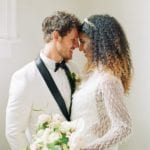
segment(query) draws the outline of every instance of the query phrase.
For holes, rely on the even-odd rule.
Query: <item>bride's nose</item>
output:
[[[83,50],[83,46],[80,42],[79,49],[79,51],[83,51],[81,52],[85,51]]]

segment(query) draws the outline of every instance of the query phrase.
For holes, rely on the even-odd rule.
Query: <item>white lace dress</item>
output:
[[[83,149],[86,150],[117,150],[118,144],[120,142],[131,132],[131,121],[125,105],[123,101],[124,95],[124,90],[122,84],[120,80],[114,76],[112,74],[96,70],[94,72],[90,74],[88,78],[84,80],[76,91],[73,97],[72,112],[72,114],[71,119],[74,120],[79,118],[83,118],[85,122],[85,126],[83,136],[84,134],[85,145]]]

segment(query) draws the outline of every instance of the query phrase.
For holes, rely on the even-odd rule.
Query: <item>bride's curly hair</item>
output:
[[[108,15],[94,15],[84,20],[80,31],[84,33],[90,37],[92,44],[92,50],[91,48],[92,54],[92,59],[93,63],[97,66],[101,64],[103,65],[105,69],[111,72],[116,76],[121,79],[124,89],[125,93],[129,92],[130,83],[132,75],[132,64],[130,56],[130,50],[127,39],[123,30],[121,26],[117,20],[115,18]]]

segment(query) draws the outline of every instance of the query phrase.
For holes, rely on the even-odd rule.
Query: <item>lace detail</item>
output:
[[[102,137],[107,131],[110,127],[110,120],[106,114],[105,112],[107,111],[105,111],[104,102],[102,97],[102,93],[100,91],[99,94],[96,95],[97,113],[98,111],[99,122],[96,123],[91,126],[93,127],[90,127],[89,132],[98,136],[98,137]]]
[[[130,134],[131,130],[131,120],[126,107],[124,103],[123,104],[124,91],[121,83],[120,80],[115,77],[108,75],[110,76],[106,77],[98,87],[96,95],[97,109],[99,121],[93,125],[91,126],[89,131],[98,136],[99,138],[97,139],[86,148],[83,150],[107,150],[114,145],[121,141]]]

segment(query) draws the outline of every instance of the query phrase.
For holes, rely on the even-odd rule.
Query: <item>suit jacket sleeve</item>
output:
[[[29,92],[28,81],[24,74],[24,72],[18,72],[14,74],[11,81],[9,92],[9,98],[7,107],[6,112],[6,137],[10,146],[12,150],[20,150],[25,149],[28,144],[28,142],[25,133],[27,126],[28,128],[28,123],[30,115],[32,103],[29,99],[28,96],[29,96]]]

